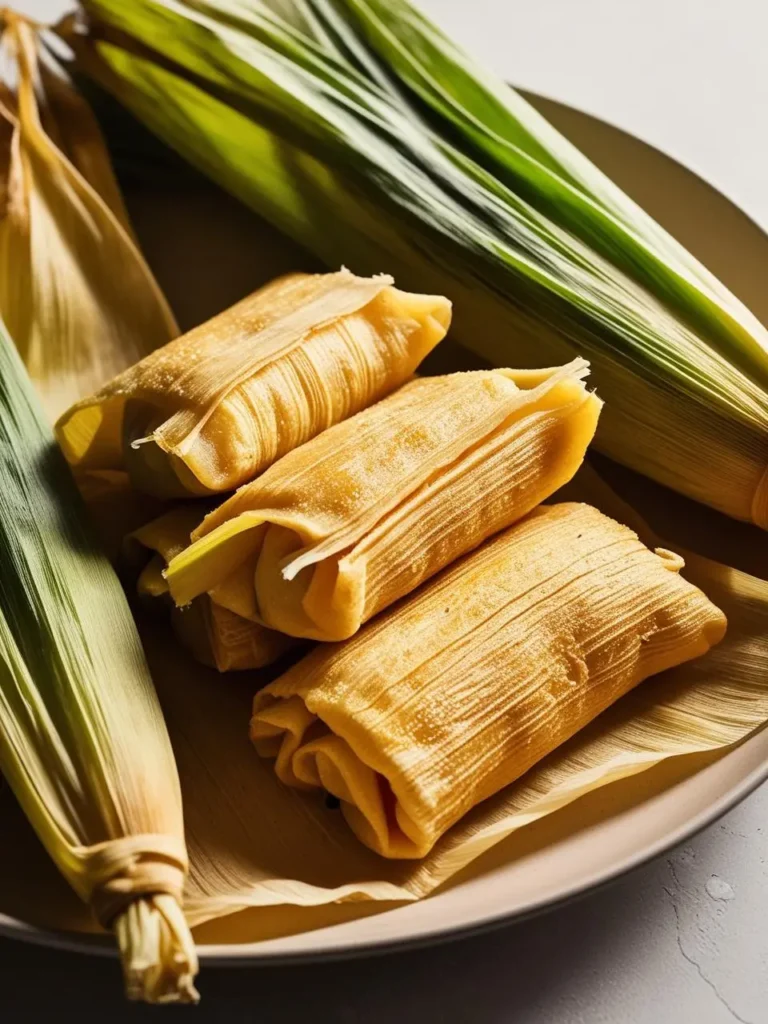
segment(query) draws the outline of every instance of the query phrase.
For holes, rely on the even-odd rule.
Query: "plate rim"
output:
[[[591,877],[523,909],[490,914],[465,926],[436,927],[412,938],[371,940],[366,942],[352,941],[326,950],[314,949],[293,952],[281,951],[254,951],[254,943],[201,943],[196,946],[201,965],[233,968],[335,962],[408,951],[470,938],[526,921],[600,891],[681,845],[704,830],[739,804],[768,779],[768,758],[737,783],[715,803],[657,842],[618,862],[613,870],[599,870]],[[0,913],[0,936],[38,946],[116,959],[118,950],[111,936],[51,930],[27,923]],[[745,743],[762,731],[758,729],[741,743]]]

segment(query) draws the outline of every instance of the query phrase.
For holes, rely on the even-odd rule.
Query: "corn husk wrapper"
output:
[[[387,394],[408,379],[425,356],[443,337],[450,321],[450,303],[443,297],[407,294],[392,287],[391,277],[359,278],[345,270],[325,275],[298,274],[278,279],[126,371],[94,395],[71,408],[57,423],[57,436],[70,463],[81,469],[126,469],[136,489],[165,498],[229,491],[254,477],[286,452]]]
[[[193,532],[194,544],[171,560],[166,577],[173,597],[179,607],[206,592],[216,604],[290,635],[319,640],[340,640],[353,635],[362,623],[499,530],[523,516],[571,478],[580,465],[597,424],[602,402],[585,388],[586,362],[580,359],[562,368],[538,371],[477,371],[415,380],[381,402],[296,449],[214,511]]]
[[[764,626],[768,612],[768,583],[688,552],[682,575],[700,588],[728,617],[728,629],[722,642],[701,658],[661,674],[638,686],[513,784],[480,804],[449,830],[422,861],[387,861],[362,845],[340,814],[327,808],[323,796],[286,787],[276,777],[273,764],[256,756],[245,730],[255,687],[270,678],[265,672],[233,676],[223,688],[219,676],[171,648],[156,623],[144,625],[142,633],[175,748],[185,796],[185,821],[191,864],[184,908],[194,924],[253,907],[314,906],[349,900],[377,901],[410,900],[424,897],[505,837],[606,785],[625,780],[671,758],[697,759],[701,754],[726,750],[768,722],[768,690],[763,673],[768,647]],[[569,498],[588,500],[640,532],[648,546],[657,547],[660,540],[607,488],[583,469],[567,490]],[[221,792],[238,793],[237,802],[222,801]]]
[[[212,602],[207,595],[201,595],[184,608],[177,608],[170,599],[167,584],[163,574],[168,562],[189,544],[191,531],[199,524],[204,513],[199,503],[191,503],[171,510],[132,533],[129,538],[130,548],[139,548],[151,556],[142,569],[137,580],[138,594],[164,606],[169,612],[173,628],[178,638],[197,660],[222,672],[259,668],[274,662],[296,643],[292,638],[276,632]]]
[[[701,588],[728,617],[726,637],[705,656],[645,681],[512,785],[477,806],[441,838],[423,861],[385,860],[356,839],[340,812],[328,809],[322,796],[285,787],[276,776],[273,764],[257,757],[246,731],[255,687],[270,680],[266,672],[232,675],[223,687],[220,676],[175,647],[157,621],[140,620],[140,631],[163,706],[181,776],[190,871],[185,893],[185,912],[193,925],[253,908],[272,908],[256,917],[246,915],[224,927],[242,940],[284,934],[307,916],[326,921],[336,902],[346,903],[345,915],[370,912],[372,904],[421,899],[511,834],[610,785],[614,796],[602,798],[613,806],[635,801],[640,783],[632,779],[664,761],[672,775],[728,749],[768,722],[768,697],[764,669],[768,652],[765,623],[768,612],[768,583],[686,551],[682,575]],[[618,520],[630,524],[652,548],[660,542],[634,512],[584,467],[566,491],[569,500],[587,500]],[[749,563],[751,539],[732,526],[734,545]],[[37,917],[44,924],[55,894],[48,889],[50,898]],[[519,849],[516,843],[505,848],[513,858]],[[74,921],[69,911],[59,922]]]
[[[304,789],[320,788],[338,799],[352,830],[367,845],[387,858],[417,858],[426,855],[440,836],[476,805],[515,780],[645,678],[707,653],[725,635],[726,617],[697,589],[679,575],[683,559],[662,549],[651,553],[634,533],[586,504],[568,503],[541,507],[449,568],[345,644],[322,645],[256,696],[250,734],[260,755],[275,758],[276,773],[285,784]]]
[[[44,43],[44,30],[6,9],[0,13],[0,59],[10,66],[13,80],[0,86],[0,313],[52,418],[178,333],[174,318],[134,239],[101,135],[92,113]]]
[[[195,1000],[196,955],[180,906],[187,863],[179,781],[166,727],[133,621],[118,580],[88,532],[86,512],[12,344],[0,324],[0,554],[4,563],[0,579],[0,767],[28,818],[59,870],[104,926],[114,930],[122,956],[128,996],[154,1002]]]

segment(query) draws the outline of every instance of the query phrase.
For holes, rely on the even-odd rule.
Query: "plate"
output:
[[[607,787],[516,833],[424,902],[390,908],[357,905],[249,911],[196,929],[201,960],[223,964],[305,960],[356,955],[445,940],[538,912],[602,885],[679,843],[727,811],[768,776],[768,730],[764,730],[721,758],[666,763],[625,783]],[[203,182],[146,187],[134,181],[127,195],[137,234],[185,330],[282,271],[312,267],[306,255],[236,203]],[[745,214],[704,179],[642,141],[595,118],[546,98],[528,97],[559,128],[717,274],[764,322],[768,322],[768,294],[764,287],[768,237]],[[0,934],[41,944],[108,955],[115,949],[107,937],[40,927],[42,905],[52,920],[70,919],[77,902],[57,876],[20,817],[11,819],[0,861]],[[696,510],[682,498],[667,496],[665,508],[670,532],[682,520],[689,541],[693,520],[699,548],[715,555],[724,533],[732,538],[727,554],[735,565],[754,553],[739,528],[707,510]],[[628,477],[624,482],[639,505],[654,486]]]

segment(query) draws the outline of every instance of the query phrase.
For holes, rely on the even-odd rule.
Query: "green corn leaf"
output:
[[[400,0],[392,5],[366,0],[303,0],[289,20],[259,1],[85,0],[95,39],[84,62],[158,135],[330,264],[346,263],[359,273],[388,269],[404,287],[445,291],[455,302],[457,340],[497,364],[538,365],[563,361],[577,352],[592,360],[595,384],[607,403],[597,442],[609,455],[731,515],[767,524],[768,406],[765,332],[749,313],[688,254],[594,169],[509,90],[509,104],[487,75],[472,83],[473,66],[462,57],[463,77],[452,72],[459,59],[454,47],[439,52],[440,35]],[[361,53],[369,53],[385,76],[372,73]]]

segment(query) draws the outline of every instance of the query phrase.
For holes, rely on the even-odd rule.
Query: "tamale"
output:
[[[256,476],[282,455],[329,427],[375,402],[408,379],[422,360],[444,336],[451,318],[451,303],[443,297],[410,294],[394,289],[392,277],[359,278],[345,270],[317,275],[297,274],[278,279],[125,371],[94,395],[74,405],[58,420],[57,437],[70,463],[82,469],[126,469],[136,489],[164,498],[215,493],[231,490]]]
[[[145,562],[136,582],[139,596],[162,601],[169,610],[171,623],[176,635],[198,661],[222,672],[258,668],[272,663],[297,643],[294,639],[241,616],[212,602],[207,595],[201,595],[185,608],[177,609],[170,599],[163,571],[171,558],[189,544],[191,530],[200,523],[203,513],[199,503],[191,503],[171,510],[132,533],[127,540],[128,556]],[[136,552],[137,548],[150,555],[148,561]]]
[[[663,549],[648,550],[634,532],[585,504],[567,503],[542,507],[453,566],[413,596],[376,620],[346,644],[319,647],[255,697],[251,736],[260,754],[276,758],[276,773],[288,786],[322,787],[341,801],[345,817],[358,837],[379,854],[397,859],[426,856],[440,836],[470,809],[515,780],[645,678],[704,654],[725,635],[726,618],[706,596],[679,574],[683,559]]]
[[[381,402],[296,449],[212,512],[192,535],[195,543],[171,560],[167,575],[172,596],[180,607],[206,591],[217,604],[290,635],[330,641],[349,637],[370,617],[410,591],[447,564],[530,511],[574,475],[596,428],[601,402],[584,384],[589,365],[578,359],[562,368],[536,371],[476,371],[415,380]]]

